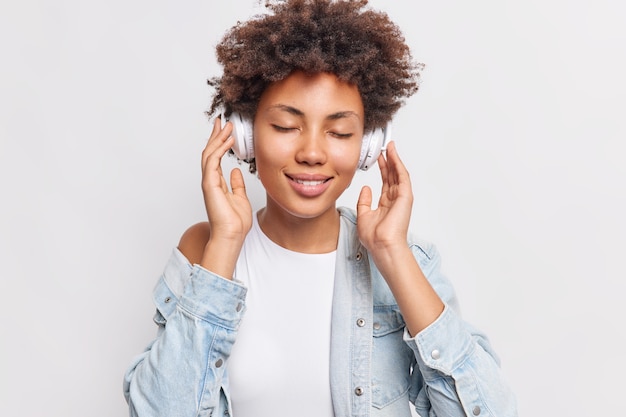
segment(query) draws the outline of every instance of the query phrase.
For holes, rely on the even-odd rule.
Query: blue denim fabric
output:
[[[437,320],[413,338],[409,336],[394,297],[358,239],[355,213],[348,209],[340,209],[342,216],[337,256],[332,318],[330,379],[335,417],[375,416],[386,417],[410,417],[409,401],[422,417],[488,416],[517,417],[515,398],[500,373],[499,362],[486,337],[461,320],[453,288],[440,271],[440,257],[433,246],[410,240],[409,244],[424,273],[445,304],[445,309]],[[234,281],[224,279],[198,266],[191,266],[179,250],[175,250],[154,290],[154,299],[157,309],[155,320],[159,327],[157,337],[142,354],[134,359],[124,378],[124,393],[132,416],[232,416],[229,398],[227,362],[245,311],[246,288]]]

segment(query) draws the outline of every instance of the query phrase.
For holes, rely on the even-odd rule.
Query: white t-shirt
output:
[[[331,317],[336,252],[321,254],[305,254],[288,250],[271,241],[260,228],[255,214],[253,225],[246,239],[238,260],[234,277],[248,288],[246,299],[246,312],[228,363],[228,369],[233,412],[235,417],[260,417],[281,415],[304,417],[320,417],[333,416],[329,376]]]

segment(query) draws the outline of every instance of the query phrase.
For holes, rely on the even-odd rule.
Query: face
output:
[[[336,76],[326,73],[308,75],[301,72],[294,72],[285,79],[270,85],[261,97],[254,120],[254,141],[257,172],[267,194],[267,210],[274,210],[300,218],[313,218],[334,212],[337,199],[349,185],[356,171],[360,153],[364,122],[363,104],[357,87],[338,80]]]

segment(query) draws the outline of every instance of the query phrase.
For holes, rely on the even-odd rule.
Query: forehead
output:
[[[261,111],[279,105],[290,106],[301,110],[305,113],[316,112],[323,112],[330,113],[350,111],[363,116],[363,103],[357,86],[340,80],[332,73],[322,73],[308,74],[297,70],[282,80],[270,84],[261,96],[257,110]]]

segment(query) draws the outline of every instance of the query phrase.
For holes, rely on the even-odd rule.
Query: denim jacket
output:
[[[342,208],[334,286],[331,333],[330,382],[335,417],[410,417],[409,400],[422,417],[488,416],[517,417],[515,399],[499,370],[499,362],[486,337],[463,321],[458,312],[457,301],[451,283],[440,273],[440,257],[433,246],[409,240],[409,245],[423,272],[445,304],[444,310],[437,320],[414,337],[410,337],[394,297],[357,237],[355,212]],[[158,326],[157,338],[133,361],[124,378],[124,393],[132,416],[221,416],[233,415],[229,399],[228,358],[246,309],[246,288],[237,282],[222,278],[196,265],[192,266],[176,248],[154,290],[154,299],[157,309],[155,320]]]

